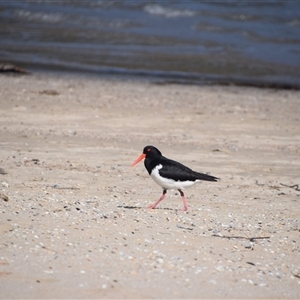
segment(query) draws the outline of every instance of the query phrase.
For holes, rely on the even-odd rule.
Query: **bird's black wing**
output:
[[[205,174],[193,171],[193,170],[182,164],[176,161],[168,159],[164,157],[160,157],[160,163],[163,167],[159,170],[160,175],[166,178],[174,179],[176,181],[194,181],[198,180],[211,181],[217,181],[218,178]],[[152,162],[156,165],[159,163],[154,160]]]

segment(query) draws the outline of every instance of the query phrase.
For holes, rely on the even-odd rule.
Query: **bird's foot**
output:
[[[182,209],[182,211],[187,211],[188,210],[188,206],[184,206]]]
[[[156,208],[156,204],[151,204],[147,206],[147,208],[152,209]]]

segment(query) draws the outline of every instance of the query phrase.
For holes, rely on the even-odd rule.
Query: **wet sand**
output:
[[[0,99],[1,206],[0,293],[2,299],[31,298],[241,298],[300,298],[299,240],[300,192],[300,91],[295,91],[234,87],[175,85],[161,85],[154,82],[80,75],[47,73],[36,73],[23,76],[0,75],[1,94]],[[220,182],[204,182],[185,190],[189,207],[188,212],[183,212],[180,196],[177,191],[170,191],[157,209],[150,210],[145,207],[159,198],[162,189],[152,181],[142,163],[131,169],[130,165],[148,143],[158,147],[165,156],[177,160],[194,169],[221,178]]]

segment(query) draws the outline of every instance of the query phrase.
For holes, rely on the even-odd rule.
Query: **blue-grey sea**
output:
[[[98,0],[76,1],[37,1],[15,0],[6,1],[0,0],[0,62],[13,62],[30,69],[37,68],[125,75],[150,76],[159,77],[166,80],[240,82],[261,84],[274,83],[281,85],[300,85],[300,1],[279,0],[199,1],[182,0],[178,1],[102,1]]]

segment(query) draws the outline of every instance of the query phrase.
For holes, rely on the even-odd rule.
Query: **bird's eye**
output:
[[[147,152],[150,152],[152,150],[149,148],[147,148]]]

